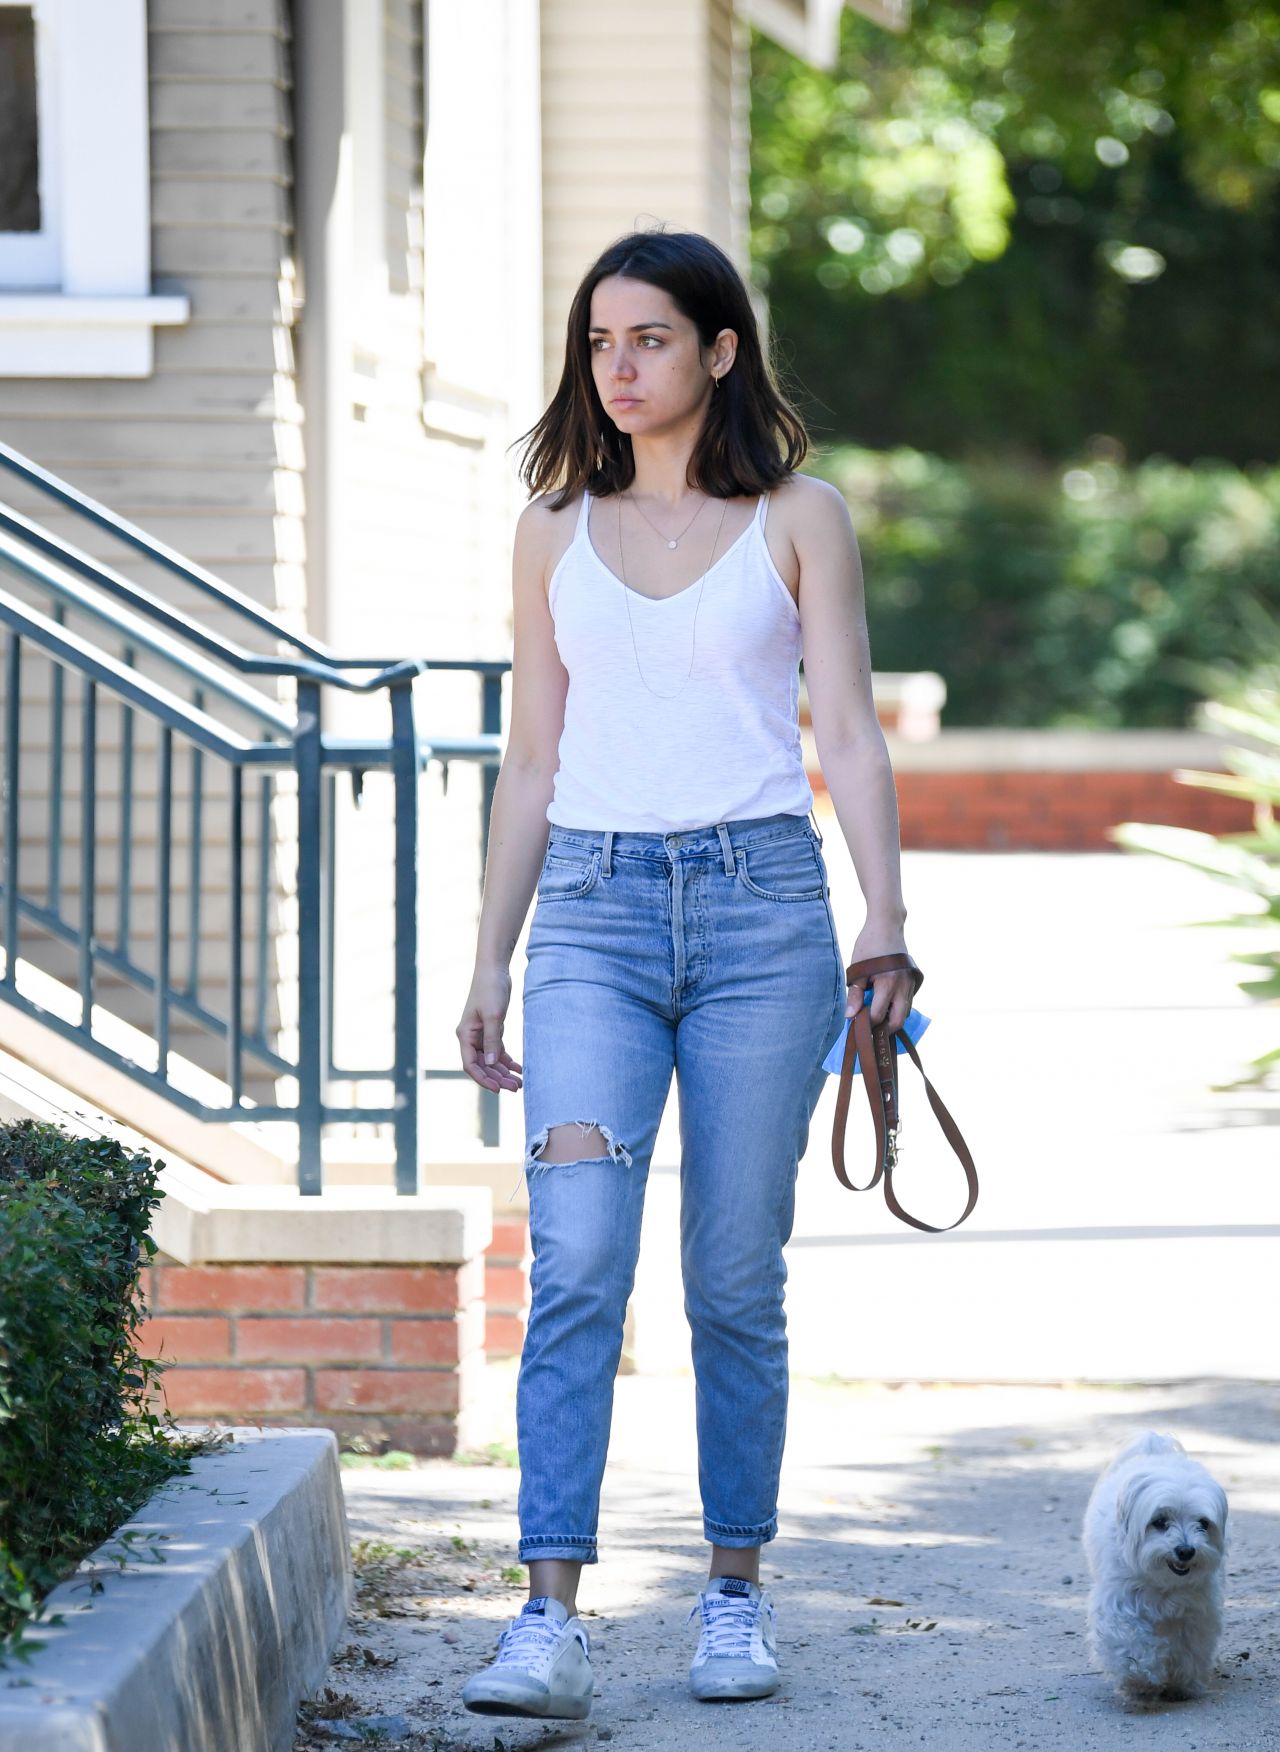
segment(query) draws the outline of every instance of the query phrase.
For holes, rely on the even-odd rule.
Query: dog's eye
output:
[[[1154,1530],[1162,1532],[1168,1529],[1169,1523],[1168,1517],[1164,1515],[1158,1515],[1151,1520],[1150,1527]]]
[[[1199,1527],[1207,1533],[1212,1531],[1212,1523],[1208,1518],[1201,1517],[1198,1522]]]

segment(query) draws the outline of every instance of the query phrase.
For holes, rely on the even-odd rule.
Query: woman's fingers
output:
[[[873,995],[870,1001],[870,1020],[873,1027],[878,1026],[888,1018],[891,1032],[896,1032],[903,1027],[912,1006],[914,987],[912,976],[904,971],[879,974],[873,982]]]
[[[464,1071],[477,1083],[490,1090],[514,1090],[522,1087],[518,1074],[523,1068],[502,1046],[500,1024],[495,1031],[492,1023],[488,1029],[480,1018],[471,1018],[457,1029]]]

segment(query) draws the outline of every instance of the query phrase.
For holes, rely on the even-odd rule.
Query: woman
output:
[[[796,1168],[825,1076],[820,1063],[861,997],[846,989],[796,715],[802,650],[818,756],[868,907],[853,957],[905,951],[895,788],[874,708],[857,541],[839,492],[795,471],[808,446],[802,423],[771,380],[745,285],[726,256],[702,235],[648,231],[622,237],[587,271],[570,308],[563,379],[532,434],[521,475],[534,497],[519,518],[514,545],[514,660],[510,735],[494,795],[474,979],[457,1032],[466,1073],[488,1090],[520,1090],[522,1067],[502,1046],[514,949],[536,887],[523,994],[526,1148],[533,1258],[530,1314],[518,1381],[520,1560],[529,1566],[530,1600],[500,1640],[495,1663],[468,1679],[463,1702],[478,1711],[583,1718],[593,1696],[588,1639],[575,1611],[581,1565],[597,1561],[597,1515],[626,1303],[634,1280],[646,1176],[673,1071],[680,1091],[682,1267],[694,1362],[703,1531],[712,1548],[691,1688],[702,1699],[767,1696],[778,1684],[771,1599],[759,1586],[759,1547],[773,1538],[789,1388],[783,1290]],[[906,973],[876,979],[871,1016],[900,1028],[911,1006]]]

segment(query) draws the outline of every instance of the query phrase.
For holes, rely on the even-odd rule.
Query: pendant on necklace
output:
[[[668,549],[674,549],[678,546],[677,540],[672,539],[668,539],[667,543]]]

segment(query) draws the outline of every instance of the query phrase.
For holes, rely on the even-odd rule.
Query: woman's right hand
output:
[[[459,1040],[464,1071],[483,1088],[495,1091],[520,1089],[522,1066],[507,1053],[502,1044],[503,1025],[510,1003],[512,984],[509,968],[496,967],[476,969],[456,1034]]]

